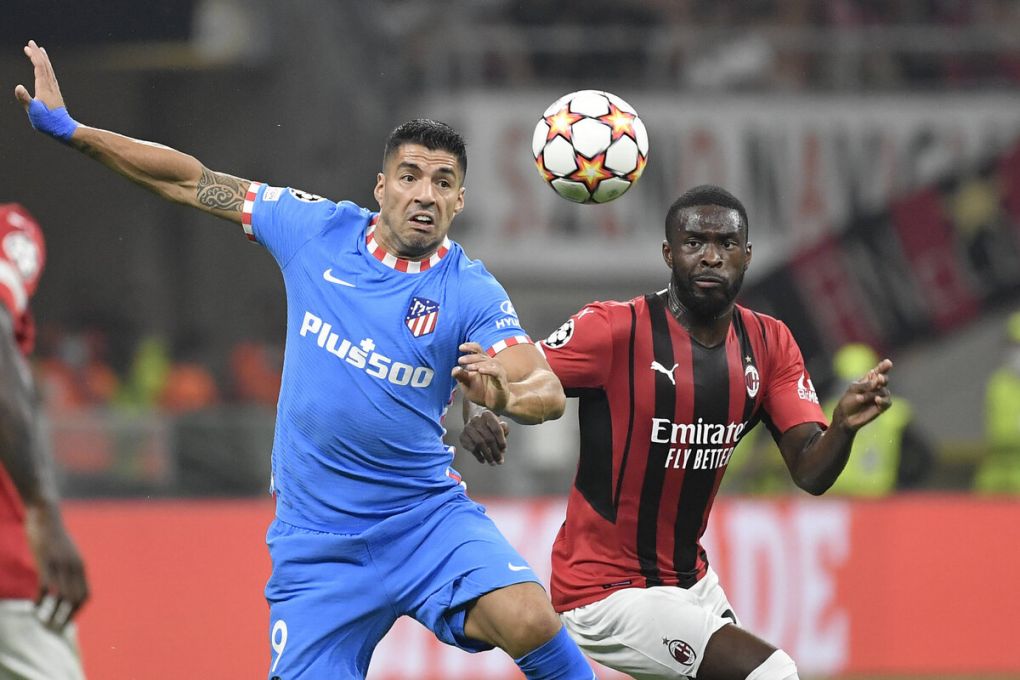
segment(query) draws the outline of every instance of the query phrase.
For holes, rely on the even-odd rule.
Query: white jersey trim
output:
[[[520,344],[533,344],[532,340],[527,335],[517,335],[500,341],[499,341],[489,348],[486,353],[490,356],[494,356],[509,347]]]
[[[254,205],[259,189],[262,185],[262,182],[252,181],[247,191],[242,208],[241,221],[241,225],[247,238],[251,241],[257,241],[253,231],[252,220],[252,214]]]

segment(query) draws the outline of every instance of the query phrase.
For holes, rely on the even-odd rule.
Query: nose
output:
[[[432,182],[419,182],[419,189],[414,200],[423,205],[432,205],[435,201],[435,191]]]
[[[705,266],[714,267],[722,266],[723,259],[719,249],[714,243],[706,243],[703,249],[701,260]]]

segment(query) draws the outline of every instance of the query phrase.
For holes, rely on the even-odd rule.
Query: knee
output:
[[[796,665],[792,658],[785,652],[781,650],[776,650],[766,660],[750,673],[747,676],[746,680],[798,680],[798,677]]]
[[[517,625],[505,635],[506,651],[516,658],[524,655],[543,645],[554,637],[559,631],[563,624],[548,603],[520,607],[516,615]]]
[[[562,626],[541,585],[529,582],[514,585],[491,592],[481,597],[468,609],[463,630],[467,636],[499,647],[515,658],[522,656],[546,643],[556,635]]]

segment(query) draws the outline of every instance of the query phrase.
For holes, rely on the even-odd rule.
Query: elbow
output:
[[[551,380],[548,386],[548,397],[544,400],[546,408],[545,420],[552,420],[559,419],[564,414],[566,407],[566,396],[562,384],[557,376],[550,371],[549,374]]]
[[[826,480],[799,478],[795,480],[798,487],[810,494],[817,497],[826,493],[831,487],[835,480],[830,481]]]
[[[545,420],[556,420],[563,416],[566,406],[566,398],[562,389],[559,389],[549,403],[546,410]]]

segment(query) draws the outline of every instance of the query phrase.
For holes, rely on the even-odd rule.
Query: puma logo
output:
[[[667,369],[657,361],[652,361],[650,367],[651,369],[662,373],[668,377],[673,385],[676,385],[674,374],[675,369],[679,366],[677,362],[669,369]]]

